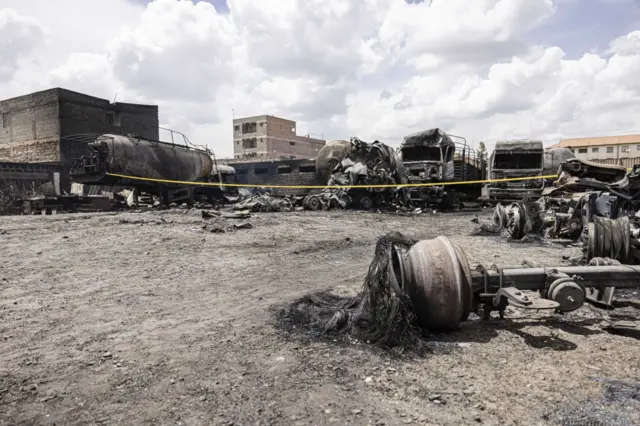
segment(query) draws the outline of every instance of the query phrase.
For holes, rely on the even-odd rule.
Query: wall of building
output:
[[[301,185],[305,186],[316,185],[320,185],[315,169],[315,161],[305,160],[284,160],[262,161],[249,162],[245,161],[235,161],[231,160],[225,163],[235,168],[237,177],[239,183],[259,186],[262,185],[277,185],[290,186]],[[306,195],[314,190],[308,189],[277,188],[270,191],[277,195]]]
[[[58,139],[59,135],[58,110],[58,102],[57,89],[53,89],[0,101],[0,161],[29,162],[58,162],[59,154]]]
[[[320,140],[298,136],[294,136],[286,139],[282,139],[274,137],[267,137],[267,150],[277,156],[283,156],[301,158],[315,158],[319,150],[324,146],[325,142]]]
[[[67,136],[85,133],[115,133],[120,134],[135,133],[147,138],[158,140],[158,106],[153,106],[122,103],[111,103],[107,100],[59,88],[55,88],[10,99],[0,101],[0,161],[23,162],[60,162],[67,165],[86,152],[86,141],[82,142],[60,139]]]
[[[102,134],[106,133],[125,134],[131,133],[139,135],[143,138],[157,140],[159,139],[159,126],[158,107],[154,105],[140,105],[116,102],[112,103],[107,100],[71,91],[60,89],[59,106],[60,129],[62,137],[79,134],[91,133]]]
[[[571,147],[577,158],[593,161],[602,160],[636,158],[640,158],[640,143],[636,144],[614,145],[609,145],[578,147]]]
[[[235,119],[233,123],[234,127],[234,158],[257,157],[280,158],[284,157],[300,159],[305,158],[314,158],[326,142],[322,140],[296,135],[296,121],[265,115]]]

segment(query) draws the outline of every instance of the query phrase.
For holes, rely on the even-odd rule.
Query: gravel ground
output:
[[[328,289],[354,295],[362,284],[378,237],[394,229],[416,239],[446,235],[463,247],[471,263],[518,265],[525,259],[547,265],[563,264],[563,256],[576,255],[576,250],[535,243],[509,243],[497,236],[473,236],[472,214],[441,214],[412,217],[354,212],[259,214],[249,219],[252,229],[234,229],[232,220],[213,219],[204,231],[199,211],[172,211],[159,212],[0,218],[0,424],[159,424],[166,425],[361,424],[500,425],[573,424],[623,425],[640,424],[640,341],[605,333],[600,315],[588,306],[562,317],[512,310],[505,321],[468,321],[459,332],[429,337],[437,349],[425,358],[401,359],[366,345],[300,340],[275,328],[275,309],[311,291]],[[624,308],[614,318],[639,320],[638,310]],[[638,306],[638,292],[630,295]],[[226,233],[207,232],[217,227]]]

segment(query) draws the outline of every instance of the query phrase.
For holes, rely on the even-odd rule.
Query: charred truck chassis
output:
[[[478,157],[473,149],[468,146],[464,138],[447,134],[440,129],[436,128],[413,134],[405,137],[400,149],[403,164],[411,184],[426,184],[430,186],[412,186],[407,189],[409,201],[414,205],[424,207],[454,208],[459,206],[461,201],[474,201],[481,196],[481,184],[451,185],[445,183],[484,180],[484,160]],[[454,142],[453,138],[459,139],[463,142]]]
[[[129,186],[135,188],[136,194],[147,193],[159,197],[161,205],[168,205],[172,203],[186,203],[190,206],[197,200],[214,203],[225,198],[223,186],[199,185],[186,185],[177,183],[143,180],[149,178],[160,181],[210,182],[218,177],[212,175],[213,161],[207,152],[186,146],[119,135],[99,135],[87,144],[88,154],[75,161],[71,171],[72,180],[82,184]],[[110,174],[138,177],[143,179],[119,177]]]
[[[434,331],[448,331],[457,329],[474,312],[488,320],[492,311],[497,311],[502,319],[508,305],[524,309],[549,310],[558,313],[570,312],[580,308],[585,302],[610,309],[615,289],[640,288],[640,266],[621,265],[615,260],[599,258],[592,259],[588,266],[486,268],[480,264],[472,270],[463,251],[443,236],[428,240],[419,241],[407,250],[396,246],[391,251],[393,270],[391,276],[392,284],[397,293],[407,295],[410,299],[420,327]],[[541,297],[531,297],[522,291],[538,291]]]

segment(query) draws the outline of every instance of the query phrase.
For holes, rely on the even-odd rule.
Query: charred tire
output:
[[[527,212],[526,208],[523,203],[513,203],[509,210],[507,221],[507,231],[510,237],[515,240],[519,240],[525,237],[527,231],[526,227],[527,221]]]
[[[307,200],[307,206],[309,210],[311,210],[316,211],[322,209],[322,203],[320,199],[316,196],[311,195]]]
[[[507,223],[507,215],[505,207],[502,204],[498,203],[495,207],[493,215],[493,222],[495,226],[501,229],[505,227]]]
[[[435,239],[419,241],[405,253],[396,252],[397,260],[394,264],[394,271],[401,288],[410,298],[420,327],[433,331],[449,331],[457,329],[462,321],[467,319],[472,309],[472,296],[471,273],[466,257],[460,248],[450,242],[446,237],[441,236]]]
[[[362,210],[370,210],[374,207],[374,202],[372,198],[368,195],[363,195],[358,198],[358,207]]]

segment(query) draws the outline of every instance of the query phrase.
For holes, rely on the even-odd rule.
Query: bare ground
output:
[[[513,311],[506,321],[469,321],[459,332],[431,337],[434,353],[418,359],[398,359],[365,344],[302,340],[287,335],[274,326],[274,309],[306,293],[326,289],[355,294],[363,282],[378,236],[395,229],[417,239],[445,235],[463,247],[471,263],[517,265],[526,259],[546,265],[562,264],[562,255],[575,255],[577,251],[538,244],[511,244],[496,236],[472,236],[472,215],[425,215],[414,217],[349,212],[265,214],[250,218],[253,228],[220,233],[202,232],[199,211],[0,218],[0,424],[183,424],[425,424],[442,425],[485,424],[587,424],[584,419],[612,425],[640,424],[640,341],[603,332],[601,317],[587,306],[563,318]],[[626,309],[617,315],[638,321],[638,310]],[[604,383],[593,378],[624,380],[632,385]]]

